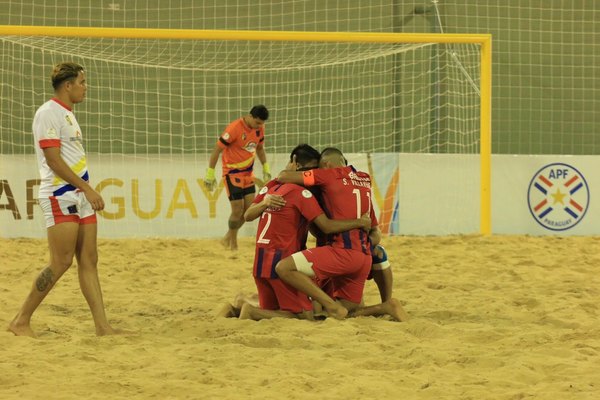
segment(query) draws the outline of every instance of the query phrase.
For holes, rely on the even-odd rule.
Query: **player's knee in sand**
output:
[[[248,303],[244,303],[240,311],[239,319],[248,319],[257,321],[262,319],[283,318],[288,318],[307,319],[310,315],[312,318],[312,313],[303,312],[299,313],[293,313],[289,311],[279,310],[266,310]]]

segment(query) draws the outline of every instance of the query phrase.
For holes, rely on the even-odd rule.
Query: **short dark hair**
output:
[[[254,105],[250,111],[250,113],[254,118],[258,118],[264,121],[266,121],[269,117],[269,112],[265,105]]]
[[[296,162],[299,164],[304,166],[312,161],[316,161],[318,163],[320,159],[320,155],[318,150],[307,144],[300,144],[295,147],[292,151],[290,155],[290,161],[293,161],[294,155],[296,158]]]
[[[340,157],[344,162],[345,165],[349,165],[347,160],[340,149],[333,147],[328,147],[324,149],[323,149],[320,154],[321,157],[332,155],[336,155]]]
[[[62,83],[66,81],[73,81],[78,76],[80,72],[84,72],[83,66],[73,62],[65,62],[54,65],[52,73],[51,78],[52,85],[55,90],[59,88]]]

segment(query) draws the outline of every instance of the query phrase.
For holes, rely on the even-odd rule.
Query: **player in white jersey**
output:
[[[39,108],[34,117],[33,128],[35,146],[41,178],[39,193],[39,202],[45,216],[50,254],[50,261],[35,280],[32,288],[18,313],[7,328],[16,335],[35,336],[30,324],[32,315],[54,285],[71,265],[75,256],[77,260],[80,286],[92,313],[97,335],[115,334],[120,332],[111,327],[106,317],[97,270],[97,224],[95,212],[104,208],[104,201],[99,193],[90,187],[85,154],[82,144],[81,130],[72,111],[73,105],[84,100],[87,88],[84,68],[78,64],[68,62],[55,65],[51,78],[55,96]]]

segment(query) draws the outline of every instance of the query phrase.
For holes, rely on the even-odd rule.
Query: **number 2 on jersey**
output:
[[[257,238],[257,243],[264,244],[268,244],[270,243],[270,239],[265,238],[266,233],[269,228],[271,221],[272,216],[269,212],[264,212],[261,217],[261,218],[265,218],[266,216],[267,220],[266,223],[260,234],[258,240]]]

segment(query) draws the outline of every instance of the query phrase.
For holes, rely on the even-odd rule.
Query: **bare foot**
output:
[[[137,333],[135,332],[121,329],[113,328],[109,326],[110,327],[101,328],[97,328],[96,331],[96,335],[99,336],[120,335],[134,335]]]
[[[238,317],[240,313],[240,309],[235,307],[227,302],[219,312],[216,317],[233,318]]]
[[[233,307],[240,309],[241,309],[242,305],[246,303],[248,303],[252,305],[253,306],[257,307],[259,306],[258,295],[254,294],[247,296],[242,293],[239,293],[235,298],[233,303]]]
[[[315,319],[322,320],[327,318],[327,313],[319,302],[313,300],[312,302],[313,308],[313,318]]]
[[[220,240],[221,245],[226,249],[230,249],[230,241],[228,235],[225,236],[225,237]]]
[[[243,293],[239,293],[234,299],[233,303],[233,307],[241,309],[241,308],[246,301],[246,297]]]
[[[23,336],[36,337],[35,333],[34,333],[29,324],[29,323],[24,324],[22,323],[17,323],[17,317],[15,317],[11,322],[6,330],[12,332],[14,335],[19,336]]]
[[[395,319],[401,322],[406,322],[409,318],[408,314],[406,313],[401,304],[397,299],[393,298],[383,303],[382,302],[383,309],[387,314],[391,316]]]
[[[346,308],[341,305],[337,303],[332,304],[334,305],[328,306],[324,306],[326,311],[327,311],[328,316],[333,317],[333,318],[342,320],[343,319],[347,316],[348,312]]]
[[[305,310],[298,314],[296,314],[297,319],[313,321],[317,320],[313,311],[307,311]]]
[[[237,251],[238,249],[237,239],[236,238],[232,238],[230,234],[228,232],[220,241],[221,245],[226,249],[228,250]]]
[[[239,319],[253,319],[252,315],[253,313],[254,307],[248,303],[244,303],[241,308],[239,316]]]

